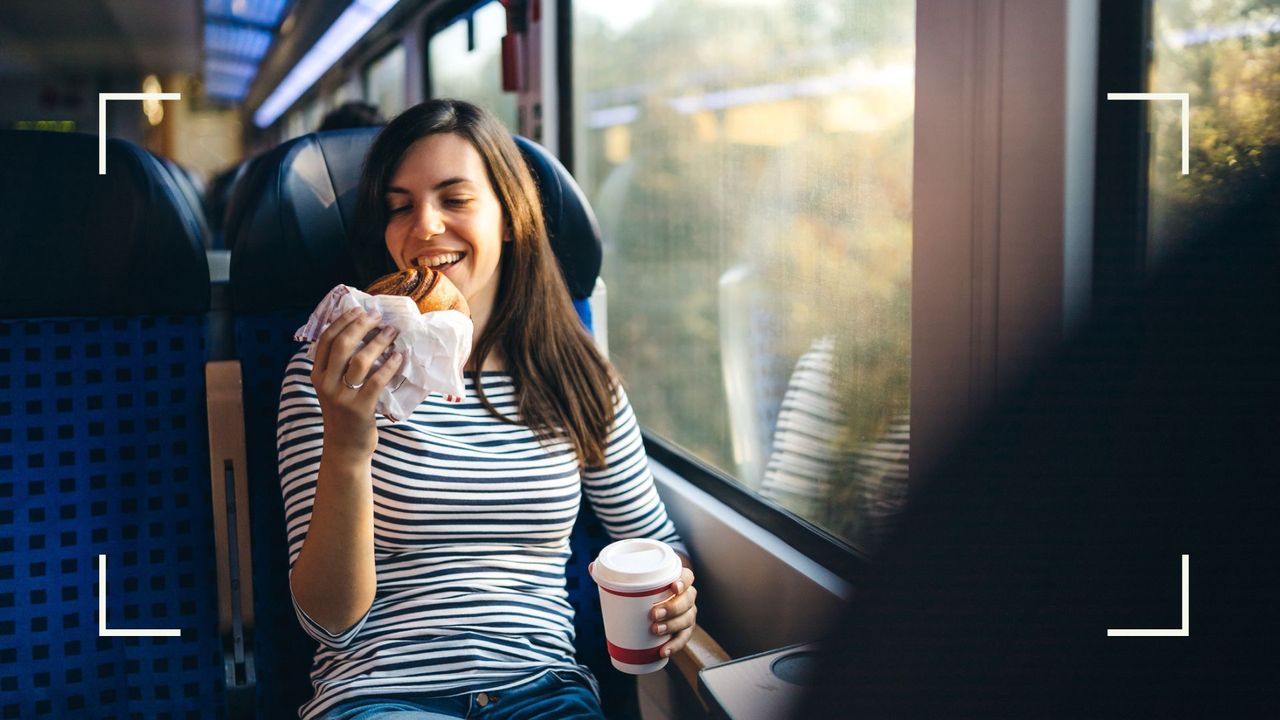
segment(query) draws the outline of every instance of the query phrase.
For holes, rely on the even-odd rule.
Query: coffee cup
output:
[[[680,559],[668,545],[658,540],[644,539],[628,539],[615,542],[604,548],[594,562],[591,573],[599,589],[607,646],[612,664],[620,671],[631,674],[643,674],[656,671],[666,666],[668,658],[660,656],[659,650],[671,635],[658,636],[649,631],[652,623],[650,612],[655,604],[662,602],[674,595],[671,586],[680,578],[682,567]]]

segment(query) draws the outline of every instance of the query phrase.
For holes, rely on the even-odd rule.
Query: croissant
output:
[[[372,295],[397,295],[411,297],[423,313],[441,310],[458,310],[470,317],[470,310],[464,296],[444,274],[429,268],[414,266],[392,273],[375,280],[365,291]]]

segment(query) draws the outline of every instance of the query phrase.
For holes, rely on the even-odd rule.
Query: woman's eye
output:
[[[403,206],[393,207],[388,210],[389,214],[394,215],[400,214],[408,210],[410,206]]]
[[[451,198],[445,201],[447,204],[453,207],[462,207],[468,204],[471,199],[463,197],[465,198]]]

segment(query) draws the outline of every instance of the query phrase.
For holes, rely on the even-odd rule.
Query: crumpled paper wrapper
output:
[[[356,306],[382,314],[381,326],[390,325],[398,330],[399,334],[387,351],[374,365],[375,370],[394,350],[404,353],[404,360],[400,369],[379,396],[375,410],[395,423],[408,417],[430,393],[465,397],[463,369],[471,350],[474,323],[465,314],[454,310],[421,313],[412,299],[404,296],[371,295],[346,285],[338,285],[329,292],[294,336],[295,341],[311,343],[306,354],[314,362],[316,341],[332,322]]]

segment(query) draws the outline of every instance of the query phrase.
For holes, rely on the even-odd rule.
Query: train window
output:
[[[353,76],[346,82],[336,88],[330,97],[330,107],[336,108],[348,102],[359,101],[363,101],[361,83],[358,77]]]
[[[481,5],[468,16],[464,15],[433,34],[428,41],[427,66],[432,97],[462,99],[484,107],[494,112],[513,132],[518,130],[517,104],[515,94],[502,91],[501,72],[501,41],[506,32],[506,11],[498,0]]]
[[[406,108],[406,52],[403,44],[398,44],[390,50],[368,64],[364,71],[365,98],[370,103],[376,106],[384,117],[390,118],[396,116]]]
[[[306,133],[308,131],[302,111],[295,109],[286,116],[282,141],[294,138]]]
[[[1178,242],[1179,229],[1197,225],[1190,220],[1219,211],[1239,195],[1240,189],[1258,181],[1262,166],[1262,147],[1280,142],[1280,72],[1280,13],[1273,4],[1236,0],[1201,2],[1193,0],[1152,0],[1152,65],[1150,89],[1157,92],[1188,92],[1190,97],[1189,175],[1182,175],[1180,102],[1155,102],[1149,106],[1150,147],[1148,261],[1154,265]]]
[[[303,132],[312,132],[317,130],[325,115],[328,111],[328,107],[322,97],[316,96],[306,101],[303,105],[300,113]]]
[[[611,356],[630,386],[633,404],[648,429],[725,473],[746,488],[864,550],[871,549],[903,500],[906,485],[910,364],[913,97],[915,3],[910,0],[867,0],[853,12],[843,0],[731,3],[720,0],[663,0],[638,3],[576,0],[572,17],[575,169],[604,231]]]

